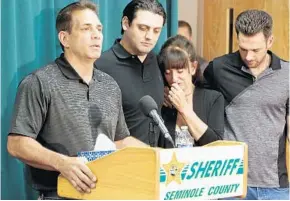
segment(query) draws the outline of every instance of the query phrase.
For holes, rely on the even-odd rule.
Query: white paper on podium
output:
[[[85,163],[96,159],[102,157],[115,151],[116,150],[116,146],[114,142],[108,138],[105,134],[101,133],[99,133],[95,143],[94,149],[91,151],[84,151],[78,152],[78,157]]]
[[[102,133],[100,133],[97,138],[96,141],[94,148],[94,151],[101,151],[112,150],[116,150],[116,146],[115,143],[104,134]]]

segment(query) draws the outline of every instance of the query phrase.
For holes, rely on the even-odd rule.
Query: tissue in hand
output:
[[[116,147],[113,141],[110,140],[106,135],[101,133],[102,134],[99,134],[96,140],[95,146],[93,151],[88,151],[78,152],[78,157],[82,158],[85,162],[94,160],[100,158],[113,152],[116,150]]]

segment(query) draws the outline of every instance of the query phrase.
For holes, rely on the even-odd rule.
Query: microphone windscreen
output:
[[[156,103],[152,97],[148,95],[144,96],[139,100],[139,107],[143,113],[147,116],[149,116],[149,113],[153,110],[158,110],[157,104]]]

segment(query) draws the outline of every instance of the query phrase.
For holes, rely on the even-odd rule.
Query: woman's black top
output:
[[[193,96],[193,110],[196,114],[204,123],[208,125],[208,127],[204,134],[202,135],[198,141],[194,141],[197,146],[202,146],[211,142],[218,140],[222,140],[223,136],[224,128],[224,99],[221,93],[216,91],[202,88],[196,86]],[[178,111],[174,108],[162,107],[162,117],[167,128],[175,143],[175,131],[177,116]],[[161,134],[159,139],[158,146],[165,148],[173,148],[170,142]]]

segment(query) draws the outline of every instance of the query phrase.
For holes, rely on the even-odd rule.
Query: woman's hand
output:
[[[188,111],[192,110],[192,100],[190,100],[188,101],[185,93],[184,92],[177,83],[173,83],[169,92],[168,97],[170,101],[177,110],[182,114]]]

